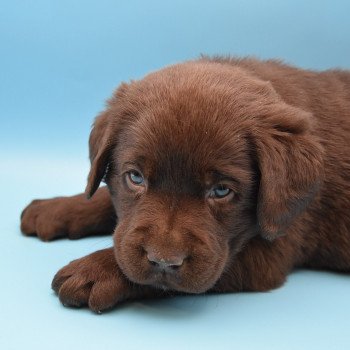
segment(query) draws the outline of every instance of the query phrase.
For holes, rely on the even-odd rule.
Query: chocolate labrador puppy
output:
[[[99,312],[127,299],[154,297],[175,293],[231,292],[242,291],[265,291],[281,286],[292,269],[301,266],[350,271],[350,72],[339,70],[319,72],[302,70],[274,61],[261,61],[253,59],[204,58],[175,65],[150,74],[141,80],[122,84],[108,102],[107,109],[96,118],[90,137],[91,168],[85,193],[76,196],[34,201],[23,211],[21,229],[27,235],[36,235],[45,241],[64,236],[74,239],[89,235],[114,232],[114,247],[102,250],[72,262],[60,270],[53,279],[52,285],[63,304],[71,306],[87,306]],[[98,188],[102,180],[108,186]]]

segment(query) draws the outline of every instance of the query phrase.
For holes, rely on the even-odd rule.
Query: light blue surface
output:
[[[46,244],[35,239],[22,237],[18,229],[20,210],[33,198],[75,194],[83,190],[88,167],[86,143],[92,119],[114,87],[122,81],[140,77],[149,71],[185,59],[197,57],[199,53],[253,55],[266,58],[279,57],[300,66],[321,69],[337,66],[350,69],[350,1],[232,1],[226,0],[202,1],[117,1],[47,0],[27,1],[11,0],[0,3],[0,113],[1,123],[0,152],[0,230],[0,267],[1,277],[0,300],[0,349],[168,349],[350,349],[350,279],[348,275],[301,270],[292,274],[284,287],[269,293],[253,293],[184,297],[158,301],[129,303],[99,317],[87,310],[73,310],[62,307],[50,289],[51,279],[57,270],[71,260],[110,245],[111,237],[70,241],[62,240]]]

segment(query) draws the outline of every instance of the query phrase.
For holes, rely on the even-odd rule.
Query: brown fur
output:
[[[141,80],[122,85],[109,101],[106,110],[96,120],[90,138],[91,169],[86,190],[89,200],[81,196],[32,202],[22,214],[22,232],[36,235],[45,240],[65,235],[71,238],[112,231],[116,223],[114,212],[118,213],[118,223],[114,230],[114,248],[103,250],[72,262],[57,273],[52,285],[64,304],[76,306],[87,305],[96,312],[111,307],[122,300],[156,296],[174,292],[199,293],[208,291],[229,292],[246,290],[263,291],[278,287],[294,267],[303,266],[349,271],[350,255],[350,72],[338,70],[319,72],[301,70],[275,61],[260,61],[253,59],[204,58],[172,66],[151,74]],[[223,184],[230,189],[229,196],[219,199],[210,195],[217,184]],[[130,172],[140,172],[146,181],[141,185],[130,182]],[[97,188],[104,178],[108,188]]]

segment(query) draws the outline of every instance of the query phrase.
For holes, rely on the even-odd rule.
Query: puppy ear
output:
[[[89,153],[91,165],[90,171],[88,177],[88,182],[85,191],[87,198],[91,198],[96,191],[100,184],[106,172],[108,166],[110,150],[110,138],[109,131],[110,125],[109,121],[110,117],[108,112],[104,112],[98,116],[95,120],[90,136],[89,141]]]
[[[302,110],[281,102],[273,106],[270,106],[268,114],[260,120],[264,125],[255,137],[258,161],[260,170],[260,184],[258,198],[257,215],[262,235],[265,239],[272,240],[282,234],[292,222],[306,207],[316,194],[322,181],[323,175],[323,149],[317,138],[313,133],[312,115]]]
[[[107,103],[107,109],[96,118],[89,139],[89,153],[91,165],[90,171],[88,177],[88,182],[85,191],[87,197],[91,198],[96,191],[105,175],[107,170],[111,151],[115,143],[114,139],[117,133],[120,123],[119,117],[122,113],[120,109],[120,102],[124,97],[129,85],[125,83],[122,83],[115,92],[112,97]]]

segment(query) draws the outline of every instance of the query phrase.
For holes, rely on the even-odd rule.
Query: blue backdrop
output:
[[[63,240],[48,244],[21,236],[18,227],[20,210],[31,198],[77,193],[84,188],[88,165],[87,141],[92,119],[103,107],[104,101],[121,81],[140,78],[146,73],[172,63],[197,57],[201,53],[214,54],[253,55],[264,58],[281,58],[290,63],[306,68],[323,69],[334,67],[350,68],[350,1],[298,0],[278,1],[240,0],[187,0],[169,1],[153,0],[97,0],[2,0],[0,4],[0,107],[1,129],[0,145],[1,227],[0,243],[2,248],[0,263],[2,282],[0,290],[0,349],[42,349],[46,348],[123,349],[208,349],[215,347],[221,349],[346,349],[350,348],[349,324],[350,301],[350,279],[344,275],[305,271],[294,273],[284,287],[271,293],[179,298],[158,302],[132,303],[100,317],[89,312],[63,309],[49,289],[51,278],[58,268],[75,258],[111,244],[110,238],[95,238],[74,242]]]

